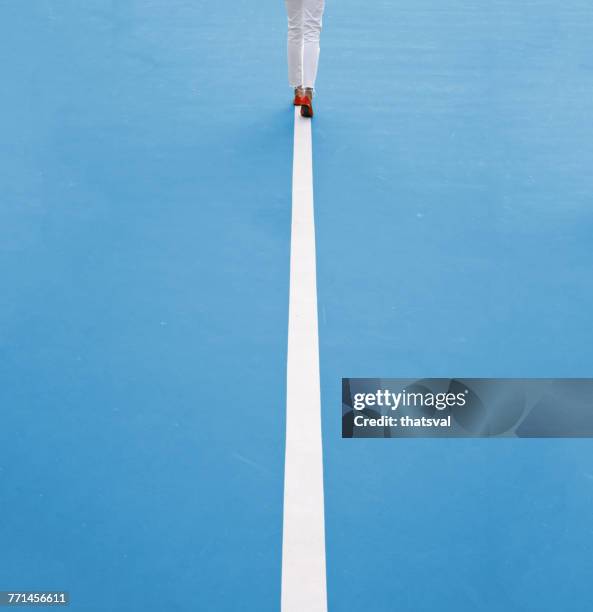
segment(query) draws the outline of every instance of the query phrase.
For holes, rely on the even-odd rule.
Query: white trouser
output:
[[[319,44],[325,0],[285,0],[288,19],[288,68],[289,84],[293,87],[301,86],[310,88],[314,88],[317,74],[319,55]]]

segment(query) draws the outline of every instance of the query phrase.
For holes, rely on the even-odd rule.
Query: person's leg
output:
[[[288,18],[288,38],[287,43],[288,65],[288,75],[290,87],[299,88],[303,86],[303,0],[285,0],[286,9]]]
[[[303,37],[304,41],[303,64],[303,86],[312,92],[315,87],[315,83],[317,75],[320,48],[319,44],[325,0],[303,0]]]

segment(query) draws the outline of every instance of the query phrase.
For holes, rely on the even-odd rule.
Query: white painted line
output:
[[[318,332],[312,154],[311,120],[302,118],[297,106],[295,111],[292,204],[287,384],[286,446],[285,465],[281,612],[327,612],[324,507]]]

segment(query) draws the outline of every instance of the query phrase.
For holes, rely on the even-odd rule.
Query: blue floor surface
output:
[[[589,577],[593,550],[593,443],[589,440],[341,440],[336,406],[340,403],[340,377],[516,377],[591,376],[593,360],[593,200],[592,41],[593,13],[589,2],[421,2],[377,3],[361,17],[358,3],[348,1],[328,5],[315,134],[316,197],[321,370],[324,416],[329,603],[331,612],[587,611],[593,599]],[[342,103],[356,84],[356,104]]]
[[[2,109],[3,126],[0,241],[3,288],[1,293],[0,438],[0,589],[69,589],[73,610],[122,612],[162,610],[277,611],[280,583],[285,381],[288,290],[292,116],[283,86],[259,102],[259,113],[248,112],[249,87],[284,83],[284,8],[254,10],[251,2],[235,2],[233,11],[201,2],[140,2],[122,1],[3,3],[0,38],[4,63]],[[238,36],[244,22],[253,20],[245,41]]]
[[[285,17],[282,2],[216,4],[189,0],[0,2],[0,50],[4,59],[0,155],[0,413],[0,590],[69,589],[75,612],[169,611],[268,612],[279,610],[293,112],[285,82]],[[314,129],[314,150],[329,606],[330,612],[589,612],[593,594],[589,573],[593,549],[593,442],[589,440],[341,440],[340,377],[591,376],[593,359],[593,174],[593,59],[593,12],[589,2],[430,0],[365,3],[344,0],[327,5]]]

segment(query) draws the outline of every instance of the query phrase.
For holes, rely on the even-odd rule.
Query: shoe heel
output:
[[[311,118],[313,117],[313,111],[310,105],[302,105],[301,108],[301,115],[302,117]]]

